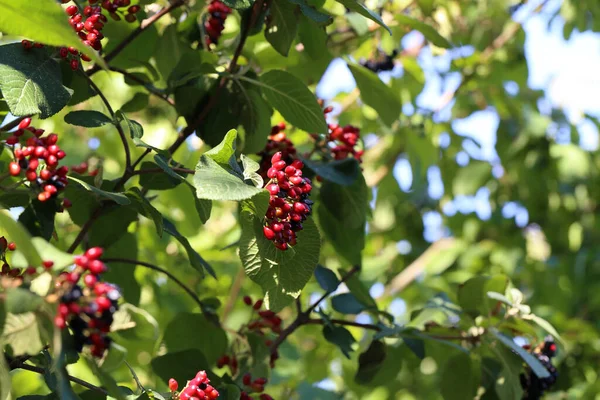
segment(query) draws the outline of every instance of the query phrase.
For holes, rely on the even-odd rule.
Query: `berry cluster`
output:
[[[550,374],[550,376],[546,378],[539,378],[532,370],[528,370],[526,374],[521,374],[520,378],[521,384],[525,392],[523,399],[526,400],[536,400],[541,399],[545,391],[549,389],[557,380],[558,374],[556,367],[553,365],[551,360],[556,354],[557,347],[552,337],[548,335],[545,339],[542,345],[535,349],[532,353],[543,366],[547,369]]]
[[[347,125],[343,127],[334,123],[332,124],[328,124],[328,132],[326,145],[329,150],[331,156],[336,160],[340,160],[348,158],[350,156],[361,162],[364,151],[356,148],[359,143],[360,137],[360,128],[351,125]],[[324,108],[324,114],[328,114],[332,111],[332,107],[329,106]]]
[[[267,310],[261,310],[264,301],[260,299],[255,302],[248,296],[244,296],[243,300],[246,305],[251,306],[253,310],[258,311],[258,318],[248,323],[247,327],[249,331],[256,333],[262,336],[265,334],[264,330],[270,330],[274,333],[280,333],[282,321],[273,311]],[[266,344],[270,346],[270,343]]]
[[[135,14],[139,12],[141,8],[139,5],[131,5],[131,0],[88,0],[89,5],[87,5],[81,10],[79,6],[75,4],[66,7],[65,11],[69,17],[69,22],[84,44],[98,51],[102,51],[102,45],[101,41],[104,37],[101,31],[108,19],[101,11],[106,10],[111,18],[117,21],[121,20],[121,14],[127,22],[135,22],[137,19]],[[58,48],[60,57],[68,61],[73,70],[78,69],[80,59],[84,61],[92,61],[86,54],[80,52],[74,47],[70,46]],[[26,50],[35,47],[43,47],[42,44],[32,42],[28,40],[23,40],[22,45]],[[71,0],[60,0],[64,4],[71,2]]]
[[[56,284],[57,291],[61,296],[57,314],[54,320],[55,325],[61,330],[68,326],[72,329],[76,350],[80,352],[84,345],[89,345],[92,355],[101,358],[111,341],[107,335],[110,331],[114,313],[118,310],[118,301],[121,296],[119,289],[114,285],[100,281],[100,275],[107,270],[106,265],[99,259],[103,252],[103,248],[95,247],[87,250],[84,255],[75,257],[75,269],[70,272],[64,272],[59,275]],[[83,286],[78,284],[83,279]]]
[[[267,379],[263,377],[253,379],[250,373],[246,373],[242,378],[242,382],[246,389],[246,390],[241,392],[240,400],[253,400],[247,393],[262,393],[265,388],[265,384],[267,383]],[[267,394],[261,394],[259,398],[261,400],[272,400],[271,396]]]
[[[359,64],[368,69],[374,72],[388,71],[393,70],[394,66],[394,60],[398,53],[396,49],[390,54],[381,54],[384,56],[377,59],[368,59],[370,60],[362,59],[359,62]]]
[[[299,160],[295,160],[289,165],[283,158],[283,152],[276,152],[271,159],[271,166],[267,172],[268,180],[265,187],[270,193],[269,207],[266,214],[266,220],[263,229],[264,236],[269,240],[273,241],[276,247],[281,250],[287,250],[289,245],[294,246],[296,242],[296,233],[302,229],[302,222],[310,215],[313,202],[308,199],[312,189],[311,180],[302,176],[303,163]]]
[[[57,145],[58,135],[54,133],[41,137],[45,131],[31,126],[31,118],[25,118],[20,123],[17,130],[11,136],[6,139],[6,144],[11,145],[22,144],[14,149],[14,161],[9,164],[9,174],[15,177],[24,174],[25,178],[31,183],[31,187],[37,186],[41,190],[38,195],[38,200],[43,202],[55,197],[59,192],[65,188],[68,182],[66,176],[69,170],[66,166],[58,167],[59,161],[65,157],[65,152]],[[62,206],[68,207],[68,203]],[[24,139],[24,144],[20,143]]]
[[[210,385],[210,380],[203,369],[196,374],[195,378],[187,382],[187,384],[181,392],[177,393],[178,383],[175,379],[171,378],[168,383],[170,389],[172,394],[172,399],[177,400],[207,400],[219,398],[219,393],[215,388]]]
[[[70,170],[79,174],[86,174],[86,173],[90,176],[95,176],[99,173],[98,169],[89,170],[89,164],[84,161],[80,163],[81,164],[70,166]]]
[[[225,21],[227,17],[233,10],[218,0],[212,0],[208,6],[208,11],[209,15],[204,25],[207,36],[206,41],[207,45],[214,44],[218,44],[218,40],[224,28]]]
[[[284,131],[286,128],[286,124],[282,122],[272,127],[265,149],[257,154],[261,157],[259,174],[260,173],[264,180],[267,179],[267,172],[271,165],[271,159],[275,152],[282,152],[282,160],[289,164],[296,159],[296,149],[291,141],[286,137],[286,133]]]

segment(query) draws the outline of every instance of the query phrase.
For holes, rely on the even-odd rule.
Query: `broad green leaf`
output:
[[[203,353],[206,359],[211,365],[217,362],[218,358],[227,352],[227,347],[228,343],[227,336],[224,330],[210,322],[202,314],[182,313],[178,313],[169,323],[165,329],[165,333],[163,339],[169,352],[184,351],[188,349],[198,349]]]
[[[531,320],[533,321],[539,326],[556,339],[562,343],[564,343],[564,342],[557,330],[546,320],[536,315],[531,314]]]
[[[212,200],[228,200],[239,201],[251,198],[262,191],[263,189],[245,183],[242,178],[228,171],[207,155],[202,155],[196,167],[196,171],[194,177],[194,185],[196,189],[196,194],[199,199]]]
[[[307,219],[303,224],[304,229],[297,233],[297,245],[285,251],[278,250],[273,243],[264,237],[262,226],[262,219],[258,218],[247,212],[243,212],[240,218],[242,229],[242,235],[240,239],[240,257],[247,275],[262,287],[265,292],[265,305],[276,313],[299,296],[302,289],[311,278],[318,261],[320,249],[320,237],[317,229],[311,218]]]
[[[373,11],[369,9],[364,5],[359,2],[361,0],[335,0],[342,4],[349,9],[358,13],[371,20],[375,22],[386,29],[391,36],[392,32],[390,29],[383,21],[380,16]]]
[[[298,15],[296,12],[296,6],[287,0],[274,0],[269,4],[270,15],[265,26],[265,38],[273,47],[277,52],[286,57],[293,42],[295,40],[298,29]]]
[[[358,362],[358,370],[355,376],[355,382],[362,385],[366,384],[372,381],[374,378],[382,368],[387,357],[387,346],[381,341],[374,340],[370,345],[369,348],[359,355]]]
[[[502,400],[508,400],[521,399],[523,396],[523,390],[521,386],[519,374],[523,368],[523,362],[517,354],[505,348],[500,347],[498,348],[491,347],[492,352],[495,354],[502,364],[502,371],[495,381],[495,388],[497,396]]]
[[[0,32],[16,36],[21,36],[40,43],[57,46],[71,46],[93,58],[101,67],[107,67],[102,58],[92,49],[88,46],[84,45],[68,22],[68,17],[58,3],[52,0],[41,0],[33,2],[26,0],[0,0]]]
[[[353,351],[352,346],[356,341],[350,332],[346,328],[339,326],[333,326],[325,325],[323,328],[323,334],[326,340],[338,346],[344,355],[350,360],[350,353]]]
[[[94,193],[100,196],[111,200],[120,205],[126,205],[130,204],[130,201],[125,194],[121,193],[105,191],[89,184],[86,182],[72,176],[68,176],[68,180],[69,179],[81,185],[85,189]]]
[[[18,116],[32,115],[39,114],[41,118],[46,118],[59,112],[68,102],[71,96],[71,90],[62,84],[61,72],[58,62],[52,58],[45,49],[39,49],[33,48],[26,52],[20,43],[0,45],[0,88],[12,114]],[[2,21],[4,17],[2,10],[7,0],[0,0],[0,31],[2,31]],[[29,20],[25,25],[31,25]],[[41,0],[42,3],[50,0]]]
[[[13,288],[6,291],[6,295],[5,302],[6,312],[16,315],[34,312],[40,308],[44,302],[42,298],[27,289],[19,288]]]
[[[370,294],[369,289],[364,283],[360,280],[359,273],[355,273],[349,278],[344,282],[350,291],[355,297],[356,299],[368,308],[375,309],[377,308],[377,303]],[[340,270],[340,274],[343,275],[347,273],[346,271]]]
[[[425,38],[436,46],[444,48],[450,48],[454,46],[450,43],[447,39],[440,35],[436,29],[431,26],[416,19],[403,14],[399,14],[395,16],[396,21],[402,26],[411,28],[418,31],[422,33]]]
[[[191,266],[203,275],[205,270],[212,276],[216,278],[215,272],[211,265],[202,258],[198,252],[196,252],[190,244],[187,238],[180,234],[172,223],[169,220],[165,219],[163,220],[164,231],[170,234],[182,244],[186,251],[188,255],[190,262]]]
[[[211,366],[206,359],[203,353],[197,349],[188,349],[177,352],[170,352],[164,355],[154,358],[151,362],[151,366],[154,373],[160,377],[163,382],[167,382],[171,377],[181,383],[192,379],[196,371],[205,370],[210,371]]]
[[[162,238],[163,230],[163,217],[161,213],[151,204],[145,196],[143,196],[139,188],[133,187],[126,192],[126,196],[130,199],[132,206],[136,209],[138,213],[150,219],[152,219],[155,225],[158,236]]]
[[[29,265],[37,266],[42,264],[42,260],[32,242],[26,230],[7,213],[6,211],[0,210],[0,234],[5,236],[10,241],[14,241],[17,247],[17,250],[23,254]]]
[[[442,395],[445,400],[460,400],[474,397],[479,383],[475,381],[475,376],[473,372],[472,360],[470,355],[461,352],[449,359],[444,368],[441,379],[440,390]]]
[[[319,225],[325,237],[334,247],[340,256],[346,259],[351,265],[361,265],[361,254],[365,244],[365,234],[368,205],[368,189],[363,177],[361,174],[351,186],[343,186],[327,181],[323,182],[319,196],[316,213],[319,221]]]
[[[354,64],[347,64],[356,81],[357,86],[360,91],[361,98],[366,104],[375,109],[384,123],[389,126],[398,120],[402,106],[399,96],[388,86],[380,79],[378,75],[364,67]]]
[[[40,333],[40,326],[37,315],[33,311],[16,315],[11,313],[7,313],[3,331],[0,341],[5,344],[10,344],[13,349],[15,355],[34,354],[41,351],[44,346]]]
[[[463,167],[459,168],[457,173],[453,180],[452,186],[454,195],[473,195],[489,180],[493,179],[491,172],[492,172],[492,167],[488,162],[482,161],[471,161],[469,164]]]
[[[315,133],[327,133],[327,125],[321,108],[317,102],[316,98],[305,85],[305,84],[293,75],[287,72],[279,70],[272,70],[265,73],[261,76],[259,81],[244,76],[237,79],[250,82],[262,88],[263,93],[270,105],[279,111],[285,119],[291,124],[305,131]]]
[[[304,49],[311,59],[316,60],[320,60],[321,58],[329,56],[329,50],[327,46],[327,34],[325,29],[319,26],[314,22],[311,21],[307,18],[301,18],[299,26],[299,41],[303,44]]]
[[[223,3],[230,7],[235,9],[242,10],[249,8],[253,5],[254,1],[255,0],[222,0]]]
[[[508,279],[502,275],[498,275],[493,277],[485,276],[478,276],[471,279],[466,282],[459,287],[458,296],[458,301],[463,310],[474,316],[481,314],[486,314],[492,309],[495,302],[488,298],[487,292],[504,292],[508,283]]]
[[[127,302],[135,305],[139,304],[141,293],[141,284],[135,279],[136,265],[125,263],[111,262],[107,264],[109,270],[103,274],[103,279],[109,282],[114,283],[122,289],[122,296]],[[123,235],[109,247],[105,248],[104,255],[105,258],[115,258],[138,259],[138,238],[136,234],[128,232]]]
[[[307,0],[286,0],[299,6],[301,11],[304,15],[306,17],[315,22],[319,24],[326,24],[332,20],[332,16],[328,14],[319,11],[312,6],[308,4]]]
[[[546,368],[531,354],[520,346],[515,343],[512,339],[506,336],[500,332],[495,328],[491,327],[489,331],[506,346],[519,355],[529,366],[536,375],[540,378],[546,378],[550,376],[550,374]]]
[[[136,112],[140,111],[148,107],[149,101],[149,95],[146,93],[142,93],[138,92],[133,95],[135,96],[128,101],[121,107],[121,111],[125,113]]]
[[[64,121],[69,124],[79,126],[91,128],[95,127],[99,127],[104,125],[113,123],[112,119],[100,112],[91,110],[77,110],[69,113],[64,116]]]
[[[157,321],[148,311],[127,303],[122,305],[118,311],[114,315],[114,321],[111,325],[111,331],[118,332],[119,336],[131,341],[142,340],[157,341],[160,334],[160,329]]]
[[[236,147],[237,131],[233,129],[227,132],[224,138],[218,145],[207,151],[204,155],[210,158],[220,165],[226,167],[230,165],[231,158],[235,155]]]
[[[353,158],[349,158],[342,160],[336,160],[329,162],[323,162],[313,161],[302,158],[303,163],[317,175],[327,180],[340,185],[352,185],[357,179],[360,174],[360,167],[358,161]]]
[[[331,300],[333,309],[343,314],[358,314],[365,310],[365,306],[356,299],[352,293],[344,293],[332,297]]]
[[[18,219],[18,220],[29,232],[32,236],[37,236],[49,240],[54,233],[54,222],[56,213],[60,210],[60,206],[55,202],[50,201],[44,202],[33,200],[29,204],[21,214]]]
[[[335,291],[340,284],[340,281],[335,273],[331,270],[321,265],[317,265],[314,273],[317,281],[323,290],[327,292],[331,292]]]
[[[265,147],[271,127],[270,119],[273,111],[269,105],[262,96],[258,88],[244,88],[241,92],[242,96],[245,101],[245,106],[241,118],[241,124],[245,130],[244,139],[244,144],[243,151],[248,154],[260,152]]]

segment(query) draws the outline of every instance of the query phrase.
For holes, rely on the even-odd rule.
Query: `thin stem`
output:
[[[185,4],[185,0],[176,0],[152,16],[142,21],[139,27],[137,28],[128,36],[122,41],[109,53],[103,58],[107,63],[116,57],[120,53],[145,30],[165,15]],[[96,65],[91,69],[87,71],[87,75],[90,76],[99,71],[101,68]]]
[[[239,295],[244,280],[246,275],[244,270],[240,269],[237,274],[231,288],[227,303],[223,309],[223,312],[221,318],[222,323],[224,323],[226,319],[229,315],[234,306],[235,303]]]
[[[131,169],[131,156],[129,146],[127,141],[126,136],[120,124],[116,123],[115,122],[115,126],[118,132],[124,147],[126,162],[126,170]],[[98,94],[105,105],[113,120],[115,120],[115,113],[107,99],[103,93],[93,81],[90,77],[84,74],[87,80],[90,85]]]
[[[337,325],[351,326],[378,331],[381,331],[381,327],[373,324],[365,324],[352,321],[343,320],[337,319],[332,319],[328,321]],[[305,323],[308,324],[315,324],[324,325],[326,320],[318,319],[311,319]]]
[[[104,395],[108,395],[108,391],[100,387],[96,386],[81,379],[67,374],[67,378],[71,381],[84,387],[100,393]],[[40,374],[46,374],[46,369],[27,364],[21,363],[13,367],[16,369],[21,369],[33,372]]]
[[[157,173],[164,173],[164,170],[161,168],[151,168],[153,169],[148,169],[138,170],[134,171],[132,175],[139,175]],[[194,174],[195,172],[196,171],[190,169],[184,168],[173,167],[172,170],[176,172],[179,172],[189,174]]]
[[[103,258],[102,261],[106,263],[122,263],[134,265],[138,265],[160,272],[164,274],[183,289],[199,306],[204,311],[205,305],[196,294],[180,280],[168,271],[162,268],[147,262],[132,259],[120,258]]]
[[[95,221],[99,218],[103,211],[106,205],[100,205],[94,212],[82,227],[80,231],[74,241],[68,249],[67,252],[71,254],[76,250],[79,245],[83,240],[89,230]]]
[[[110,70],[121,74],[125,77],[143,86],[148,92],[165,101],[172,106],[176,105],[175,104],[174,100],[170,98],[164,93],[159,89],[141,79],[125,70],[118,68],[114,67],[110,67]]]
[[[329,291],[325,293],[306,310],[305,313],[309,314],[326,298],[334,291]],[[340,284],[344,283],[352,276],[361,269],[360,268],[359,266],[353,266],[342,278],[340,282]]]

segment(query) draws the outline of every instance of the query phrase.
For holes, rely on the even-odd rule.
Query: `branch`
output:
[[[126,162],[126,170],[131,169],[131,156],[129,146],[127,141],[126,136],[120,124],[116,123],[115,122],[115,126],[118,132],[124,147]],[[98,94],[108,110],[114,122],[116,119],[115,113],[107,99],[103,93],[93,81],[90,77],[84,74],[84,76],[87,80],[90,85]]]
[[[96,386],[81,379],[67,374],[67,378],[71,381],[84,387],[100,393],[104,395],[108,395],[108,391],[100,387]],[[33,372],[40,374],[46,374],[47,371],[44,368],[22,363],[20,363],[11,368],[16,369],[21,369]]]
[[[114,67],[110,67],[110,70],[121,74],[125,77],[143,86],[150,93],[165,101],[172,106],[176,105],[175,104],[174,100],[170,98],[164,93],[163,93],[158,89],[152,85],[146,82],[134,75],[125,70],[118,68]]]
[[[103,258],[102,261],[106,263],[122,263],[141,266],[160,272],[164,274],[183,289],[199,306],[201,310],[205,310],[205,305],[195,293],[180,280],[168,271],[162,268],[147,262],[137,260],[122,258]]]
[[[310,314],[322,301],[330,295],[334,291],[327,291],[304,312],[303,313],[299,307],[299,312],[295,320],[281,332],[272,344],[270,348],[271,354],[275,353],[280,345],[284,342],[287,337],[300,327],[307,324],[311,324],[316,323],[310,321],[320,321],[310,319]],[[345,282],[358,271],[360,271],[360,266],[354,266],[340,279],[340,284]],[[334,321],[342,321],[347,324],[350,321],[336,320]]]
[[[337,319],[332,319],[328,321],[338,325],[351,326],[378,331],[381,331],[381,327],[373,324],[365,324],[352,321],[343,320]],[[311,319],[305,323],[308,324],[315,324],[324,325],[326,320],[320,319]]]
[[[165,171],[161,168],[150,168],[152,169],[147,169],[137,170],[132,173],[132,175],[139,175],[157,173],[164,173]],[[194,174],[195,172],[196,171],[190,169],[184,168],[172,167],[172,171],[179,172],[189,174]]]
[[[166,7],[162,9],[157,13],[141,22],[139,27],[137,28],[109,53],[103,58],[107,63],[116,57],[122,51],[146,29],[152,25],[162,17],[185,4],[185,0],[175,0]],[[100,69],[97,65],[87,71],[87,75],[90,76],[99,71]]]
[[[84,238],[87,233],[95,221],[99,218],[103,211],[106,206],[104,205],[99,206],[90,217],[82,227],[80,231],[74,241],[68,249],[67,252],[71,254],[75,251]]]

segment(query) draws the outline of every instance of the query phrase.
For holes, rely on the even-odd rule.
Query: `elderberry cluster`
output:
[[[170,389],[172,393],[172,399],[177,400],[210,400],[219,398],[219,392],[214,387],[210,385],[210,380],[203,369],[196,374],[195,378],[187,382],[187,385],[183,388],[181,392],[177,393],[178,383],[175,379],[171,378],[168,383]]]
[[[106,16],[102,13],[104,9],[113,20],[118,21],[123,17],[127,22],[135,22],[137,19],[135,14],[139,12],[141,8],[139,5],[131,5],[131,0],[88,0],[89,5],[87,5],[81,10],[79,6],[75,4],[66,7],[65,11],[69,17],[69,23],[73,28],[85,45],[90,47],[97,51],[101,51],[103,47],[101,41],[104,37],[101,31],[108,20]],[[74,47],[70,46],[68,47],[59,47],[59,53],[60,57],[68,61],[72,69],[75,70],[79,67],[79,60],[88,61],[92,61],[85,53],[81,53]],[[28,40],[23,40],[22,44],[25,49],[29,49],[33,47],[43,47],[42,44],[33,42]],[[60,0],[64,4],[71,2],[71,0]]]
[[[57,145],[58,135],[54,133],[41,137],[45,131],[31,126],[31,118],[25,118],[20,123],[17,130],[5,140],[7,145],[14,145],[14,161],[9,164],[9,174],[14,177],[23,175],[31,183],[29,187],[41,189],[37,197],[39,201],[43,202],[55,197],[65,188],[68,182],[66,176],[69,170],[66,166],[59,167],[59,161],[65,157],[65,152]],[[64,207],[68,207],[70,203],[65,202]]]
[[[276,152],[271,159],[271,166],[267,172],[267,176],[270,180],[265,185],[270,194],[269,208],[266,213],[266,220],[263,229],[264,236],[269,240],[273,241],[276,247],[281,250],[287,250],[289,245],[294,246],[296,242],[296,233],[303,229],[302,222],[311,214],[313,202],[308,197],[312,189],[311,180],[302,176],[303,163],[299,160],[294,160],[290,165],[282,159],[282,152]]]
[[[208,6],[208,11],[209,15],[204,25],[207,36],[206,41],[207,45],[214,44],[218,44],[218,41],[224,28],[225,21],[227,17],[233,10],[218,0],[212,0]]]
[[[75,257],[75,269],[70,272],[64,272],[59,275],[56,284],[56,289],[61,295],[57,314],[54,320],[55,325],[60,329],[64,329],[68,326],[72,330],[76,351],[81,352],[84,345],[90,346],[90,350],[93,356],[102,357],[105,351],[109,347],[111,340],[107,335],[110,331],[114,313],[118,310],[118,301],[121,296],[120,290],[115,285],[99,281],[100,277],[107,269],[106,265],[99,259],[103,252],[103,248],[95,247],[87,250],[84,255]],[[84,285],[79,285],[82,280]]]
[[[340,160],[348,158],[350,156],[361,162],[364,151],[356,148],[359,143],[360,137],[360,129],[352,125],[347,125],[342,127],[338,124],[328,124],[327,146],[332,156],[335,160]],[[324,114],[328,114],[332,111],[332,107],[329,106],[324,109]]]
[[[286,124],[282,122],[270,128],[271,130],[265,149],[257,154],[261,156],[259,172],[264,179],[267,179],[267,172],[271,165],[271,159],[275,152],[282,152],[282,160],[289,164],[296,158],[296,149],[291,141],[287,137],[284,131],[286,128]]]
[[[543,366],[547,369],[550,374],[550,376],[546,378],[540,378],[530,369],[520,376],[521,385],[525,392],[523,398],[525,400],[536,400],[541,399],[545,391],[549,389],[557,380],[558,374],[556,367],[552,363],[552,359],[556,354],[557,347],[552,337],[548,335],[540,347],[534,350],[532,353]]]
[[[390,54],[383,54],[383,57],[379,59],[368,59],[370,60],[362,59],[359,62],[359,64],[368,69],[374,72],[388,71],[393,70],[394,66],[394,60],[398,53],[396,49]]]
[[[242,382],[246,389],[247,390],[242,391],[240,396],[240,400],[253,400],[247,393],[261,393],[264,391],[267,379],[263,377],[253,379],[250,373],[246,373],[242,378]],[[271,396],[267,394],[263,394],[258,398],[261,400],[272,400]]]

